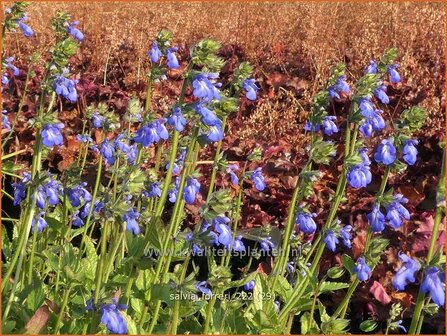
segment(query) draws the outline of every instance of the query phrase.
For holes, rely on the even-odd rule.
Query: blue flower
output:
[[[288,262],[286,265],[286,271],[291,274],[295,273],[295,271],[294,262]]]
[[[218,78],[217,74],[198,74],[193,81],[193,95],[196,97],[205,101],[220,100],[220,93],[216,86],[209,80]]]
[[[257,97],[257,92],[259,89],[257,85],[255,84],[255,80],[253,79],[245,79],[242,84],[244,89],[246,92],[246,98],[252,101],[255,101]]]
[[[416,161],[418,152],[416,145],[419,143],[418,140],[412,139],[406,141],[403,150],[403,158],[405,162],[409,165],[414,165]]]
[[[387,94],[386,93],[386,86],[384,85],[382,85],[374,91],[374,93],[375,97],[384,104],[388,104],[389,102],[389,98]]]
[[[306,121],[306,122],[304,126],[304,130],[308,132],[310,131],[314,132],[318,132],[320,129],[320,125],[316,124],[318,125],[313,125],[310,121]]]
[[[207,282],[205,281],[201,281],[196,285],[196,289],[202,293],[206,295],[211,297],[213,295],[211,290],[208,288],[207,287]]]
[[[150,56],[152,62],[154,63],[158,62],[162,54],[160,50],[156,41],[153,41],[152,44],[151,49],[148,53],[148,56]]]
[[[32,225],[32,227],[33,231],[37,221],[37,230],[38,232],[42,232],[47,226],[48,228],[48,224],[46,221],[43,216],[44,216],[45,213],[44,212],[40,212],[37,216],[38,217],[33,218]]]
[[[111,304],[104,305],[101,309],[102,316],[101,321],[107,328],[110,333],[115,334],[125,334],[128,332],[128,328],[126,320],[122,316],[118,310],[123,310],[127,309],[127,306],[119,304],[117,304],[118,300],[113,298]]]
[[[71,101],[72,102],[76,102],[77,100],[77,93],[75,85],[76,85],[77,81],[72,80],[65,77],[63,76],[68,73],[68,72],[64,70],[64,74],[55,76],[54,84],[55,88],[55,91],[57,95],[61,95],[66,99]]]
[[[329,135],[329,136],[339,131],[337,125],[332,121],[337,119],[336,118],[335,116],[327,116],[323,118],[323,120],[322,125],[324,130],[324,134]]]
[[[92,196],[84,187],[88,184],[84,182],[83,182],[73,188],[67,190],[67,196],[71,205],[74,207],[79,207],[81,204],[81,200],[83,200],[83,203],[89,202],[92,200]]]
[[[126,222],[126,230],[129,231],[133,232],[134,235],[138,235],[140,233],[140,229],[137,220],[140,216],[139,212],[134,209],[131,209],[125,213],[122,217],[124,222]]]
[[[126,154],[130,151],[130,147],[127,143],[122,141],[123,140],[127,140],[126,135],[123,133],[121,133],[114,139],[113,144],[115,148],[116,149]]]
[[[167,122],[169,125],[173,126],[176,131],[181,132],[184,130],[185,126],[187,123],[186,119],[183,117],[182,112],[180,107],[175,107],[171,113],[171,114],[168,119]]]
[[[58,204],[59,202],[59,195],[61,191],[61,186],[59,181],[53,180],[48,181],[44,186],[45,193],[47,198],[48,204],[53,205],[53,206]]]
[[[138,154],[138,147],[134,144],[130,146],[129,147],[129,151],[125,154],[127,154],[127,160],[130,165],[135,165],[137,156]]]
[[[84,35],[80,30],[75,27],[78,25],[79,25],[79,21],[75,21],[71,23],[67,29],[68,33],[73,36],[73,38],[81,42],[82,41],[84,40]]]
[[[177,48],[175,47],[167,49],[166,59],[167,57],[167,66],[171,69],[178,69],[180,65],[179,64],[177,57],[175,53],[178,49],[179,48]]]
[[[192,204],[195,202],[196,196],[200,189],[200,184],[197,179],[193,178],[189,178],[186,183],[186,185],[183,192],[183,197],[186,203],[188,204]]]
[[[296,219],[296,223],[299,227],[300,231],[304,232],[306,234],[313,234],[316,230],[317,227],[315,222],[312,217],[317,217],[315,213],[310,214],[312,213],[299,212]]]
[[[366,263],[364,258],[362,257],[360,257],[357,262],[353,270],[357,275],[358,280],[361,281],[367,281],[369,278],[371,273],[371,269]]]
[[[175,182],[175,186],[171,188],[170,189],[168,192],[168,198],[171,203],[175,203],[177,199],[178,193],[179,184],[180,182],[179,177],[177,177]]]
[[[337,238],[332,230],[327,230],[325,238],[323,240],[326,245],[327,248],[333,252],[335,252],[336,248],[336,246],[339,242],[338,238]]]
[[[208,126],[214,126],[218,125],[221,126],[222,122],[217,116],[214,112],[205,107],[203,104],[200,103],[196,105],[196,110],[202,117],[201,119],[204,124]]]
[[[161,139],[166,140],[168,139],[169,135],[167,130],[163,123],[164,119],[160,120],[157,120],[141,127],[137,132],[135,138],[134,136],[134,141],[141,144],[146,147],[150,146],[153,143],[158,143]]]
[[[404,198],[402,194],[395,194],[393,202],[386,206],[387,213],[386,218],[389,222],[390,226],[396,229],[400,227],[403,223],[403,219],[410,220],[410,214],[408,211],[401,203],[407,203],[408,199]]]
[[[339,237],[342,239],[343,243],[347,248],[351,248],[352,247],[351,240],[352,236],[351,235],[352,226],[350,225],[346,225],[341,229],[339,233]]]
[[[434,303],[435,303],[439,306],[444,306],[445,302],[445,290],[440,278],[439,273],[439,269],[436,267],[431,267],[426,270],[425,277],[421,285],[421,291],[426,294],[429,293]]]
[[[243,287],[245,291],[251,291],[253,290],[255,285],[255,281],[253,280],[250,281],[243,285],[245,286]]]
[[[101,144],[99,149],[101,154],[105,160],[107,164],[112,165],[115,163],[115,149],[111,142],[106,139]]]
[[[346,76],[344,75],[339,77],[336,81],[334,85],[328,88],[328,92],[331,98],[341,99],[340,98],[340,93],[350,93],[350,89],[349,85],[346,81]]]
[[[374,158],[377,163],[381,163],[388,166],[395,162],[396,158],[396,148],[395,148],[393,143],[393,139],[384,139],[378,147],[374,155]]]
[[[362,160],[362,164],[365,165],[370,165],[371,163],[371,162],[368,156],[368,149],[366,148],[362,148],[358,150],[358,152]]]
[[[5,130],[10,131],[11,129],[11,125],[6,113],[8,112],[6,110],[2,110],[2,129],[7,129]]]
[[[28,20],[25,14],[19,21],[18,19],[18,25],[25,37],[31,37],[35,34],[34,33],[31,27],[30,27],[22,21]]]
[[[41,209],[43,209],[45,208],[46,200],[46,195],[43,186],[39,186],[37,189],[36,198],[36,206]],[[34,198],[34,196],[31,197]]]
[[[230,247],[232,240],[232,232],[229,226],[227,224],[231,221],[228,217],[221,215],[216,217],[212,220],[213,224],[216,232],[219,234],[218,238],[218,242],[226,247]]]
[[[415,273],[420,269],[420,264],[415,260],[402,253],[399,253],[399,258],[403,263],[401,268],[397,272],[393,278],[392,283],[395,289],[400,291],[404,290],[409,281],[411,283],[415,282]]]
[[[172,171],[172,175],[176,175],[180,174],[181,170],[181,167],[175,162],[174,161]],[[168,162],[165,167],[167,171],[169,169],[170,163]]]
[[[99,114],[98,112],[94,112],[92,116],[92,123],[94,128],[99,128],[103,127],[105,121],[105,117],[100,115]]]
[[[370,101],[370,97],[366,97],[368,98],[362,98],[359,102],[359,108],[362,116],[366,118],[370,118],[370,117],[374,116],[374,111],[375,111],[373,103]]]
[[[9,80],[6,73],[2,73],[2,85],[7,85],[9,84]]]
[[[79,217],[79,210],[76,210],[73,214],[73,216],[72,225],[76,227],[82,227],[84,224],[83,220]]]
[[[381,110],[375,110],[369,117],[365,117],[363,123],[359,128],[362,133],[367,137],[371,137],[373,131],[379,132],[380,131],[384,129],[386,125],[385,121],[381,115],[384,112]]]
[[[22,200],[26,197],[26,183],[22,182],[24,181],[22,179],[21,181],[13,183],[12,182],[12,186],[14,189],[14,194],[13,205],[16,206],[20,204]]]
[[[251,174],[250,177],[254,184],[256,189],[259,191],[262,191],[266,188],[264,176],[262,174],[262,169],[261,167],[257,167]]]
[[[272,250],[275,246],[273,242],[271,241],[271,237],[267,237],[260,242],[260,246],[263,251],[266,252],[270,251],[271,248]]]
[[[80,211],[80,216],[81,218],[85,218],[88,217],[88,216],[90,212],[91,206],[91,202],[86,202],[84,205],[84,206],[81,212]]]
[[[385,216],[380,210],[379,204],[375,204],[371,213],[367,214],[367,218],[371,227],[373,232],[382,232],[385,228]]]
[[[239,179],[237,175],[236,176],[235,171],[239,170],[239,169],[238,165],[234,164],[231,165],[230,164],[226,170],[228,174],[229,174],[231,179],[231,183],[235,185],[239,185]]]
[[[162,192],[160,188],[160,182],[154,182],[149,186],[149,190],[147,191],[143,191],[143,192],[146,197],[153,198],[161,197],[161,194]]]
[[[370,166],[368,165],[361,164],[354,166],[349,170],[347,178],[348,178],[349,183],[353,188],[357,188],[366,187],[372,180],[372,175],[370,171]]]
[[[376,74],[378,69],[377,70],[377,65],[375,61],[371,60],[365,70],[365,74]]]
[[[42,132],[42,142],[44,146],[52,148],[52,147],[56,145],[58,146],[63,145],[64,142],[61,130],[65,126],[61,123],[56,123],[54,124],[48,124],[44,125]]]
[[[399,83],[401,80],[401,78],[399,74],[396,69],[399,66],[396,64],[392,65],[390,65],[387,69],[387,71],[390,76],[390,81],[393,83]]]
[[[402,320],[398,320],[395,324],[396,327],[400,329],[405,333],[407,333],[407,330],[406,329],[402,324],[403,321]]]
[[[93,139],[88,135],[84,135],[78,134],[76,137],[76,139],[80,142],[85,143],[89,142],[93,142]]]
[[[14,58],[15,57],[9,57],[6,59],[6,63],[7,62],[5,67],[13,71],[14,76],[18,76],[20,73],[19,69],[13,64]]]
[[[241,237],[240,235],[235,238],[234,243],[232,248],[234,251],[241,252],[246,250],[244,243],[242,241],[242,235]]]
[[[221,125],[214,125],[216,126],[211,126],[209,127],[209,131],[207,135],[207,140],[210,142],[218,142],[222,140],[224,136],[224,134]]]

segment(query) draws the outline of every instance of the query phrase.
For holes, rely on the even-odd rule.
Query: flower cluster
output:
[[[65,70],[64,73],[60,75],[55,76],[54,83],[54,87],[56,94],[63,97],[68,100],[72,102],[76,102],[78,97],[76,88],[77,80],[72,80],[68,78],[64,77],[69,73]]]
[[[167,66],[171,69],[178,69],[180,66],[179,62],[175,53],[175,52],[179,51],[177,47],[171,47],[173,48],[168,48],[167,47],[165,57],[166,55],[166,61]],[[148,51],[148,55],[153,63],[157,63],[163,55],[163,54],[158,45],[157,41],[153,41],[152,46],[149,52]]]
[[[408,202],[408,199],[404,198],[402,194],[396,194],[393,198],[394,200],[390,203],[386,205],[386,215],[381,212],[379,204],[375,204],[372,211],[367,215],[368,220],[373,232],[381,232],[385,229],[385,225],[387,221],[390,226],[396,229],[400,228],[402,224],[404,219],[409,221],[410,215],[407,209],[402,205]]]
[[[347,177],[349,183],[352,187],[357,188],[366,187],[372,180],[372,175],[370,171],[370,166],[371,162],[368,157],[367,148],[359,148],[359,154],[362,161],[361,163],[350,168]]]

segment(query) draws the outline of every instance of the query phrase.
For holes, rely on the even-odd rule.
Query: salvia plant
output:
[[[425,110],[416,106],[406,109],[395,120],[387,119],[382,110],[389,101],[386,88],[401,82],[396,49],[390,49],[379,59],[370,61],[360,79],[350,78],[342,62],[333,67],[325,85],[312,99],[308,120],[304,128],[309,140],[304,151],[307,161],[299,173],[282,230],[272,226],[250,231],[238,230],[247,187],[259,193],[268,193],[269,187],[261,166],[262,150],[256,147],[243,162],[228,161],[222,147],[229,115],[238,109],[241,101],[255,102],[259,93],[252,66],[244,61],[237,66],[229,81],[223,82],[219,75],[225,61],[217,55],[221,44],[207,38],[192,46],[186,59],[181,58],[170,31],[162,30],[148,46],[147,60],[149,67],[145,100],[134,97],[129,100],[125,114],[120,116],[105,103],[92,104],[84,111],[82,132],[76,135],[80,150],[74,164],[61,174],[53,174],[42,165],[52,148],[65,146],[64,125],[58,118],[59,105],[75,103],[78,99],[76,74],[70,73],[70,60],[85,39],[81,24],[63,12],[58,12],[52,21],[54,39],[48,55],[33,55],[30,61],[25,86],[34,74],[33,68],[39,60],[46,60],[35,117],[26,124],[35,137],[32,160],[30,168],[14,165],[14,159],[21,151],[2,155],[3,181],[12,181],[12,194],[2,191],[20,211],[18,216],[2,216],[2,333],[96,334],[257,333],[290,333],[293,323],[298,324],[302,334],[342,334],[350,331],[349,308],[354,293],[369,281],[389,243],[382,232],[399,230],[411,218],[406,198],[388,186],[390,177],[397,178],[418,159],[418,140],[413,134],[424,125]],[[445,257],[437,242],[445,209],[445,164],[443,160],[433,230],[427,256],[417,258],[409,252],[399,252],[399,267],[393,275],[392,284],[396,291],[405,291],[407,286],[418,282],[419,290],[410,324],[403,323],[403,309],[400,303],[393,303],[386,324],[386,332],[419,333],[425,316],[434,314],[445,305]],[[364,216],[368,226],[364,249],[356,260],[352,256],[352,240],[358,229],[337,218],[348,188],[359,189],[369,187],[375,193],[370,209]],[[314,184],[323,178],[323,165],[335,164],[340,159],[340,170],[327,214],[323,216],[311,201],[315,191]],[[182,70],[183,85],[175,103],[166,111],[152,106],[153,85],[168,80],[168,72]],[[34,38],[33,29],[27,25],[26,2],[19,2],[5,10],[2,32],[17,34],[17,39]],[[18,68],[13,55],[2,55],[2,90],[9,90],[9,85],[23,70]],[[2,110],[3,150],[14,134],[19,108],[14,121],[9,118],[12,111]],[[321,268],[324,251],[341,253],[340,263],[327,270]],[[321,296],[336,293],[342,298],[334,311],[325,308]],[[359,325],[364,332],[380,331],[378,321],[369,318]],[[267,273],[253,264],[266,256],[272,259],[272,269]],[[345,102],[342,116],[334,116],[332,106],[341,100]],[[202,162],[211,162],[211,172],[205,176]],[[373,178],[381,180],[378,187],[372,187]],[[234,268],[234,259],[245,263]],[[204,158],[202,153],[212,153],[212,157]]]

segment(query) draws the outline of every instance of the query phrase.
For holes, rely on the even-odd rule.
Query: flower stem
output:
[[[338,317],[344,318],[352,295],[355,290],[360,283],[357,277],[352,277],[350,286],[348,289],[347,293],[331,318],[334,319]],[[376,195],[376,199],[380,199],[382,197],[389,178],[390,170],[389,165],[385,170],[379,189]],[[371,227],[369,227],[365,244],[364,254],[368,254],[373,234]],[[372,271],[374,268],[372,266]]]
[[[70,286],[65,290],[64,295],[62,305],[59,312],[54,330],[54,334],[59,334],[60,326],[65,309],[68,303],[68,301],[71,289],[71,286]]]
[[[358,124],[355,124],[351,140],[351,130],[349,120],[347,123],[347,127],[345,143],[345,154],[344,163],[341,175],[337,185],[335,197],[328,217],[322,229],[322,232],[333,221],[344,194],[347,182],[347,178],[348,168],[346,164],[347,158],[354,153],[355,145],[358,132]],[[294,308],[304,292],[309,281],[309,277],[305,277],[301,283],[296,286],[289,302],[284,307],[279,315],[279,320],[284,320]],[[314,274],[325,248],[325,243],[320,239],[318,239],[318,247],[310,269],[310,274]]]
[[[440,225],[442,218],[445,213],[445,179],[446,167],[445,156],[446,154],[444,149],[440,179],[438,184],[438,188],[437,205],[433,228],[426,263],[429,264],[433,258],[436,246],[436,243],[439,237],[439,233]],[[421,290],[419,290],[413,315],[409,330],[409,334],[419,334],[423,321],[424,317],[423,310],[425,295]]]

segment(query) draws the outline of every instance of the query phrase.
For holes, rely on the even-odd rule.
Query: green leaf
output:
[[[353,268],[355,267],[355,263],[350,256],[349,256],[345,254],[341,256],[343,266],[347,269],[351,276],[355,274],[354,273]]]
[[[320,331],[316,323],[312,317],[311,316],[309,312],[307,312],[302,315],[300,319],[301,327],[301,334],[316,334],[320,333]]]
[[[327,322],[322,322],[321,325],[321,329],[324,334],[345,334],[347,333],[346,328],[350,325],[350,321],[346,319],[337,319],[335,320],[331,320]]]
[[[143,171],[138,169],[138,170],[133,171],[130,175],[128,181],[126,185],[127,190],[132,194],[137,194],[141,192],[144,188],[144,183],[146,179],[146,175]]]
[[[122,316],[127,323],[128,330],[128,334],[133,335],[139,334],[138,331],[136,323],[133,320],[125,311],[120,311],[121,316]]]
[[[253,303],[255,310],[263,310],[264,304],[264,298],[265,294],[270,292],[268,286],[267,278],[265,274],[259,273],[258,272],[255,279],[255,283],[253,291]]]
[[[278,275],[276,276],[277,280],[277,285],[275,288],[275,290],[280,296],[284,302],[288,302],[292,294],[293,290],[290,284],[286,279],[285,277]]]
[[[336,282],[331,282],[323,281],[320,287],[320,293],[322,293],[330,291],[335,291],[341,289],[350,287],[348,286],[350,285],[346,283]]]
[[[330,268],[327,272],[328,277],[329,277],[333,279],[337,279],[341,277],[345,273],[345,269],[339,266],[337,266]]]
[[[32,289],[28,296],[26,303],[28,309],[32,311],[36,311],[38,307],[39,307],[44,303],[45,295],[44,289],[42,285],[42,283],[36,276],[35,278],[34,276]]]
[[[162,250],[161,235],[159,234],[163,234],[164,230],[160,230],[160,221],[159,223],[155,223],[155,222],[151,220],[148,225],[146,231],[146,236],[151,247],[152,247],[160,251]]]
[[[230,308],[229,309],[228,305],[224,308],[225,312],[225,315],[223,320],[223,324],[222,333],[229,334],[247,334],[250,330],[247,324],[245,319],[241,313],[240,309]]]
[[[152,286],[151,291],[151,301],[155,301],[158,300],[162,301],[166,303],[170,306],[174,306],[173,305],[175,301],[175,292],[173,288],[168,284],[157,284]]]
[[[360,325],[360,329],[364,332],[370,332],[374,331],[377,327],[378,326],[377,322],[376,322],[372,320],[364,320]]]
[[[2,223],[2,252],[4,253],[6,260],[10,260],[9,259],[11,256],[11,252],[12,244],[8,236],[7,231],[4,225]]]
[[[253,272],[241,279],[233,281],[230,282],[230,287],[228,288],[234,288],[241,287],[251,281],[254,280],[257,274],[257,272]]]
[[[320,137],[314,141],[313,148],[311,153],[312,159],[315,163],[319,164],[323,164],[328,165],[332,157],[336,154],[336,148],[333,142],[331,141],[325,141]]]

